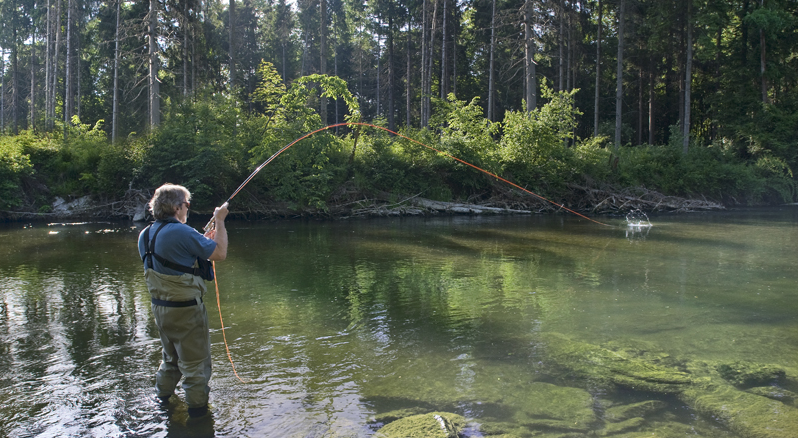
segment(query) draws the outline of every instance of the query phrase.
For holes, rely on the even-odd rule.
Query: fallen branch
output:
[[[573,197],[578,199],[578,208],[598,214],[615,213],[623,213],[636,209],[649,212],[656,211],[687,212],[702,210],[721,210],[725,208],[722,204],[705,199],[693,199],[664,195],[658,192],[640,187],[614,190],[610,189],[599,189],[572,184],[568,186],[574,191]],[[577,192],[581,193],[578,197]]]

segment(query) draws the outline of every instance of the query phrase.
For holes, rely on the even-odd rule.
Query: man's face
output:
[[[186,202],[188,201],[182,203],[178,211],[176,216],[179,222],[184,223],[184,225],[187,221],[189,208],[190,208],[190,202]]]

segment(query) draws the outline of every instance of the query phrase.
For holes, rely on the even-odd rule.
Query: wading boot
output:
[[[208,412],[208,406],[206,405],[204,406],[195,408],[189,407],[188,410],[189,417],[194,418],[201,417],[207,414]]]

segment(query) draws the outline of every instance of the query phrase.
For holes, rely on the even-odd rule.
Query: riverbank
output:
[[[238,205],[231,205],[231,218],[250,219],[281,219],[307,217],[329,219],[343,219],[364,217],[459,215],[513,215],[557,213],[564,209],[577,211],[584,214],[603,215],[625,214],[633,209],[645,212],[681,212],[725,210],[726,206],[713,200],[669,196],[641,187],[620,189],[587,187],[570,185],[571,190],[565,200],[559,201],[533,196],[513,190],[498,191],[490,198],[477,201],[441,201],[424,198],[421,194],[409,195],[382,192],[376,193],[365,193],[358,191],[339,190],[328,201],[324,210],[307,206],[300,207],[284,202],[263,202],[252,199]],[[136,221],[152,220],[146,207],[153,191],[129,189],[121,199],[110,200],[93,196],[85,196],[73,199],[56,198],[51,205],[37,210],[0,211],[0,219],[7,221],[20,221],[36,219],[126,219]],[[210,216],[211,211],[194,210],[193,215]]]

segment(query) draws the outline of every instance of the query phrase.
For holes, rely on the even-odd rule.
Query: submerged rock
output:
[[[721,423],[730,430],[746,438],[794,438],[798,432],[798,409],[783,403],[782,402],[741,390],[721,378],[710,376],[696,382],[679,395],[679,398],[700,414],[710,417]]]
[[[526,396],[522,399],[512,401],[511,405],[519,407],[514,419],[519,423],[531,429],[560,431],[565,432],[586,432],[599,421],[593,410],[593,396],[585,390],[571,387],[566,387],[540,382],[532,382],[525,390]]]
[[[382,438],[457,438],[461,430],[465,424],[465,418],[456,414],[441,412],[435,412],[426,414],[414,415],[394,421],[381,428],[374,436]]]
[[[762,386],[783,380],[787,373],[780,367],[773,365],[760,364],[748,362],[737,361],[732,363],[724,363],[717,366],[716,368],[720,375],[731,384],[742,387],[747,387]]]
[[[610,422],[620,422],[637,417],[643,417],[657,411],[664,409],[667,405],[663,401],[657,400],[648,400],[642,402],[611,407],[606,410],[604,415],[604,419]]]
[[[397,420],[415,415],[420,415],[425,413],[428,411],[420,407],[414,407],[412,408],[400,409],[387,412],[376,415],[372,417],[369,421],[369,423],[380,423],[385,424],[393,422]]]
[[[688,372],[650,362],[641,357],[635,357],[627,352],[618,352],[595,345],[572,340],[558,333],[541,334],[546,352],[550,359],[569,374],[584,378],[595,384],[612,384],[655,393],[676,395],[679,399],[700,414],[713,419],[740,436],[746,438],[795,438],[798,434],[798,409],[780,401],[744,391],[729,382],[754,382],[764,378],[784,378],[784,371],[769,365],[746,364],[726,367],[702,362],[692,362],[687,365]]]
[[[652,363],[622,351],[618,352],[587,343],[572,340],[559,333],[547,333],[541,335],[547,356],[559,366],[580,377],[597,383],[612,384],[642,391],[670,394],[680,393],[687,385],[692,383],[690,375],[676,369]]]
[[[645,423],[645,419],[640,417],[636,417],[615,423],[607,423],[604,429],[601,430],[597,433],[601,436],[605,436],[618,434],[637,430],[641,428]]]
[[[798,394],[785,389],[773,386],[768,386],[766,387],[755,387],[747,389],[746,391],[753,394],[765,397],[791,405],[795,407],[796,403],[798,400]]]

